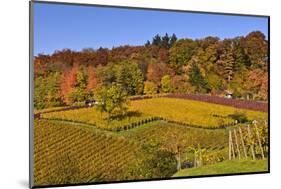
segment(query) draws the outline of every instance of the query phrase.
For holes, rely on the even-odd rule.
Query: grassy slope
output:
[[[184,169],[180,171],[173,175],[173,177],[192,176],[204,175],[223,174],[239,173],[252,172],[260,172],[267,171],[268,169],[268,161],[267,159],[265,160],[244,160],[224,161],[224,162],[205,166],[197,168]]]

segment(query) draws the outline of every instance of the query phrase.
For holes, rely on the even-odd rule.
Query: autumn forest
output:
[[[109,88],[113,83],[120,84],[122,89],[130,96],[162,94],[163,93],[180,93],[203,94],[221,96],[225,96],[226,93],[231,93],[234,98],[261,101],[267,101],[268,85],[268,42],[262,32],[254,31],[244,36],[238,36],[234,38],[222,40],[214,36],[194,40],[188,38],[178,39],[175,34],[156,35],[141,46],[131,46],[127,45],[116,47],[109,49],[100,47],[99,49],[86,48],[81,51],[75,51],[68,49],[59,50],[50,55],[38,54],[34,59],[34,84],[35,88],[34,101],[34,105],[36,109],[60,106],[65,105],[76,105],[89,99],[93,99],[96,91],[103,87]]]

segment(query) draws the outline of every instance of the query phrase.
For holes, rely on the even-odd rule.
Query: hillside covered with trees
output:
[[[182,39],[178,39],[175,34],[170,36],[167,34],[163,36],[157,35],[150,41],[148,41],[142,46],[121,46],[110,49],[104,48],[94,49],[88,48],[78,52],[68,49],[57,51],[50,55],[39,54],[34,59],[34,86],[35,90],[34,99],[34,105],[36,109],[68,105],[73,105],[81,103],[88,99],[97,98],[104,88],[108,93],[121,90],[120,95],[138,96],[139,95],[152,95],[160,93],[177,93],[204,94],[220,96],[224,96],[226,91],[233,93],[233,98],[239,98],[258,101],[268,101],[268,42],[262,32],[254,31],[245,36],[241,36],[229,39],[220,40],[219,38],[210,36],[202,39],[195,40],[186,38]]]

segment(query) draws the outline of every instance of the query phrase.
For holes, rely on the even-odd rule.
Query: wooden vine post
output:
[[[232,151],[233,159],[235,159],[236,158],[234,146],[232,136],[231,137],[231,143]]]
[[[232,133],[230,129],[229,134],[229,160],[234,159],[235,159],[235,154],[233,142],[232,137]]]
[[[197,167],[197,156],[195,151],[194,154],[194,167]]]
[[[247,153],[244,142],[243,135],[241,128],[239,126],[238,130],[240,135],[240,139],[242,144],[243,149],[245,158],[247,158]]]
[[[229,160],[233,159],[232,158],[232,156],[231,151],[232,153],[231,148],[231,132],[229,129]]]
[[[199,154],[200,156],[199,166],[202,166],[203,164],[202,151],[201,147],[200,150]]]
[[[241,156],[240,155],[240,151],[238,141],[238,139],[235,128],[234,130],[234,134],[236,146],[238,155],[238,159],[240,160]]]
[[[265,159],[264,154],[263,148],[262,147],[259,133],[257,125],[257,122],[253,122],[253,124],[254,124],[257,136],[260,149],[262,157],[262,159]]]
[[[257,159],[255,157],[254,147],[252,143],[252,141],[250,141],[251,145],[250,143],[250,147],[252,155],[253,160]],[[249,123],[247,126],[249,140],[251,140],[251,133]]]

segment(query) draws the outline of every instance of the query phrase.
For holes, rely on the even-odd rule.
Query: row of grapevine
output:
[[[217,150],[205,148],[200,146],[201,145],[196,145],[198,146],[195,146],[188,148],[188,152],[190,153],[190,158],[186,157],[183,164],[185,164],[189,166],[187,167],[184,166],[184,168],[196,167],[200,167],[204,165],[212,164],[224,161],[227,157],[227,149],[224,147],[220,149]]]
[[[145,124],[150,123],[156,121],[163,120],[163,118],[157,117],[149,117],[151,118],[144,119],[137,122],[134,122],[126,125],[118,126],[120,127],[105,129],[109,131],[114,131],[118,132],[121,131],[125,131],[141,126]]]
[[[233,122],[224,124],[221,124],[216,127],[213,127],[209,128],[203,125],[199,125],[189,124],[184,122],[171,120],[163,119],[164,120],[170,123],[181,125],[189,127],[197,128],[206,129],[224,129],[228,127],[234,126],[238,123]]]
[[[136,96],[129,98],[132,100],[141,100],[155,98],[166,97],[173,98],[177,98],[186,99],[195,100],[212,103],[231,106],[238,108],[254,110],[267,112],[268,110],[268,104],[263,102],[258,102],[246,100],[236,99],[231,99],[218,96],[205,95],[201,94],[163,94],[161,95],[153,95],[155,96],[150,95]]]
[[[175,142],[174,135],[181,139],[178,140],[178,145],[184,147],[181,152],[182,167],[193,165],[196,159],[196,162],[200,161],[200,165],[214,163],[222,161],[227,159],[227,142],[228,132],[223,129],[211,130],[213,129],[201,129],[189,127],[182,125],[164,122],[159,123],[154,125],[138,131],[130,133],[131,132],[125,133],[127,138],[132,139],[141,143],[145,146],[150,144],[158,146],[158,148],[165,148],[165,146],[169,146]],[[197,152],[199,154],[198,148],[201,152],[201,157],[199,158],[197,153],[197,158],[195,157]]]
[[[216,126],[218,127],[213,127],[209,128],[205,126],[201,125],[199,125],[189,124],[184,122],[171,120],[161,117],[149,117],[151,118],[144,119],[137,122],[133,122],[129,124],[115,127],[103,128],[104,130],[118,132],[131,130],[130,129],[136,128],[145,124],[157,121],[164,121],[173,124],[181,125],[187,127],[203,129],[212,129],[210,130],[217,129],[225,129],[225,128],[237,125],[238,124],[234,122]],[[78,121],[74,121],[65,119],[57,118],[41,118],[44,120],[54,120],[59,121],[76,123],[99,128],[96,124],[87,123],[87,122]]]
[[[183,126],[165,122],[160,122],[160,123],[147,128],[140,131],[130,133],[130,132],[126,133],[126,138],[134,140],[144,144],[151,142],[155,142],[163,145],[170,142],[169,137],[175,134],[182,138],[187,138],[183,141],[185,146],[194,146],[199,145],[203,148],[207,148],[210,150],[216,150],[221,149],[227,147],[228,141],[228,133],[223,129],[217,130],[201,129]]]
[[[119,132],[120,131],[124,131],[138,127],[144,124],[145,124],[156,121],[160,121],[161,120],[170,123],[180,125],[187,127],[195,128],[206,129],[225,129],[225,128],[237,125],[238,123],[233,122],[231,123],[220,125],[219,125],[216,127],[209,128],[205,126],[201,125],[199,125],[189,124],[184,122],[171,120],[161,117],[153,117],[146,119],[136,122],[132,123],[128,125],[124,125],[120,127],[118,127],[114,129],[106,129],[110,131],[115,131]]]
[[[41,118],[41,114],[47,113],[58,112],[62,111],[73,110],[83,108],[89,108],[89,106],[85,105],[81,106],[71,106],[57,107],[49,108],[41,110],[38,110],[34,112],[34,119],[39,119]]]
[[[222,97],[216,96],[207,95],[195,94],[169,94],[165,97],[174,98],[179,98],[183,99],[196,100],[211,103],[224,105],[231,106],[238,108],[253,110],[259,111],[268,112],[268,104],[263,102],[258,102],[245,100],[235,99],[230,99]]]
[[[121,179],[122,173],[130,163],[134,162],[137,157],[136,155],[137,151],[140,151],[140,146],[133,142],[129,141],[123,137],[109,136],[103,133],[90,131],[89,130],[65,124],[43,120],[35,121],[34,152],[34,172],[35,184],[39,186],[51,184],[73,183],[80,182],[86,182],[90,180],[103,181],[116,180]]]
[[[119,119],[112,119],[108,120],[107,114],[103,114],[97,111],[96,108],[82,108],[80,109],[70,110],[64,111],[47,113],[41,114],[41,118],[48,119],[60,120],[65,121],[71,121],[77,123],[84,123],[95,126],[102,129],[109,130],[118,130],[116,129],[121,128],[124,126],[128,126],[134,123],[138,123],[144,120],[152,119],[150,118],[154,117],[146,114],[138,114],[134,115],[134,112],[130,112],[132,115],[125,116]]]

